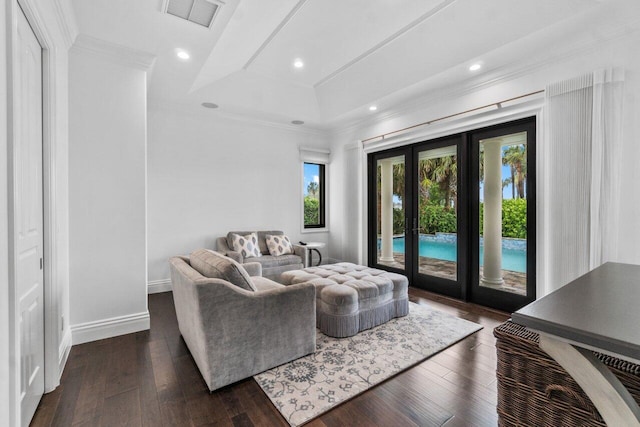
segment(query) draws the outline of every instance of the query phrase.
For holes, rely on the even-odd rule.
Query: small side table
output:
[[[314,250],[318,255],[319,259],[316,265],[320,265],[322,261],[322,257],[321,253],[318,249],[325,247],[325,243],[321,242],[309,242],[304,246],[307,254],[306,258],[306,262],[305,267],[313,266],[313,262],[312,260]]]

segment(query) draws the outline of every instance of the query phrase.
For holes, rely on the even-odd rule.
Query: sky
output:
[[[304,163],[304,183],[303,192],[304,196],[309,195],[307,190],[309,183],[314,182],[319,182],[319,166],[315,164]]]
[[[503,199],[512,199],[512,190],[513,184],[510,184],[503,188]],[[507,165],[502,165],[502,180],[504,180],[511,177],[510,167]],[[480,201],[483,201],[483,183],[480,183]],[[526,194],[526,188],[525,191]]]

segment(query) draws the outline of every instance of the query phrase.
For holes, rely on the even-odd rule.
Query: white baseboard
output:
[[[68,327],[62,336],[58,351],[58,373],[57,380],[55,386],[49,385],[45,383],[45,387],[44,392],[47,393],[54,391],[58,387],[67,361],[69,356],[72,345],[72,338],[71,331]]]
[[[163,279],[157,280],[149,281],[147,286],[148,294],[167,292],[172,290],[171,283],[171,279]]]
[[[150,320],[149,311],[144,312],[95,321],[85,323],[71,326],[72,340],[73,345],[75,345],[98,340],[150,329]]]
[[[67,328],[61,342],[59,350],[59,372],[62,373],[66,364],[72,345],[72,333],[70,328]]]

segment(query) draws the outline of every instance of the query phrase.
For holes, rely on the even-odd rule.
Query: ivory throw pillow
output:
[[[249,233],[251,234],[244,235],[232,234],[232,247],[233,251],[238,252],[243,256],[243,258],[259,257],[262,255],[259,248],[258,241],[257,233]]]
[[[291,254],[294,252],[292,244],[287,236],[283,235],[269,235],[268,233],[265,237],[267,246],[269,250],[270,255],[275,256],[279,256],[287,254]]]

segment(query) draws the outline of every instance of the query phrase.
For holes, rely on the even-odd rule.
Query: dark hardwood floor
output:
[[[284,420],[252,378],[244,380],[210,394],[180,335],[174,310],[172,293],[149,295],[151,330],[80,345],[72,348],[60,385],[56,390],[43,396],[31,426],[162,426],[166,425],[195,426],[288,426]],[[412,368],[403,372],[314,420],[306,425],[313,427],[346,425],[351,426],[423,426],[438,425],[433,420],[447,419],[445,426],[497,426],[496,403],[496,358],[493,328],[508,318],[508,314],[465,303],[420,290],[410,288],[410,300],[482,324],[484,329]]]

